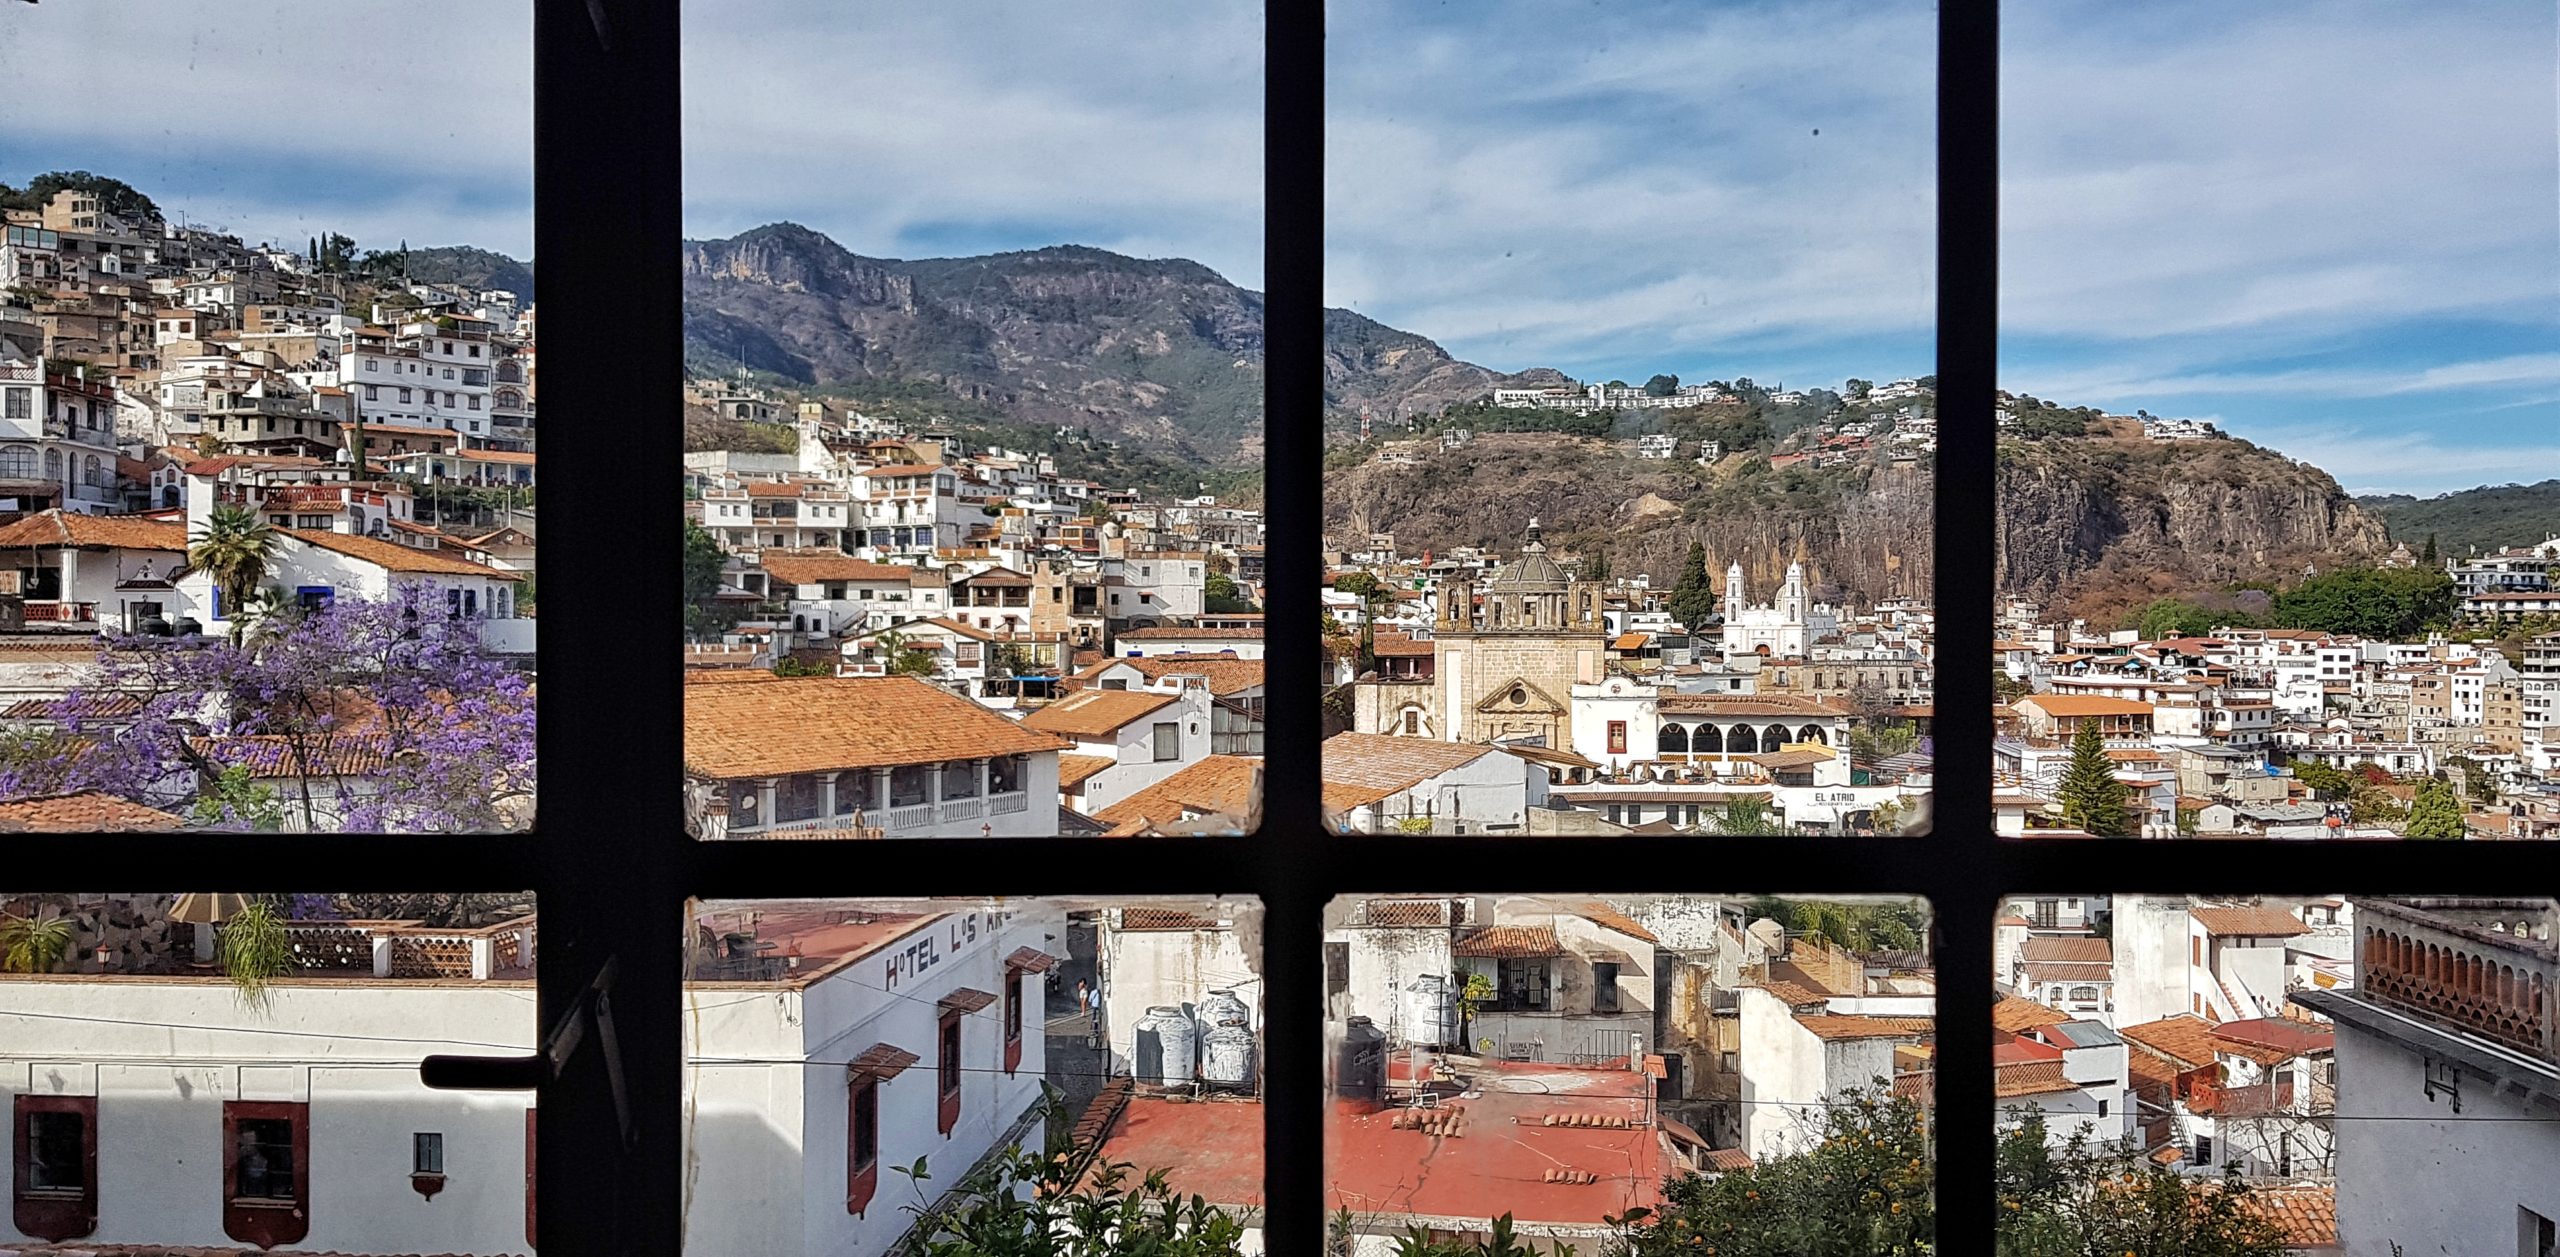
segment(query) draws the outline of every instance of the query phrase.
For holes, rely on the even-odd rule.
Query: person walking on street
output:
[[[1100,1023],[1100,993],[1097,985],[1090,993],[1088,1007],[1089,1029],[1089,1038],[1095,1046],[1099,1046],[1102,1031]]]
[[[1088,1004],[1088,990],[1087,983],[1080,979],[1077,984],[1076,995],[1076,1010],[1080,1016],[1086,1012]]]

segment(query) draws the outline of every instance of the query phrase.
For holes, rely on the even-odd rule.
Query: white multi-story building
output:
[[[31,513],[56,507],[85,514],[105,514],[123,511],[123,498],[116,488],[117,398],[112,386],[56,371],[44,360],[0,362],[0,501],[13,501],[14,510]]]
[[[1838,610],[1827,604],[1813,604],[1807,592],[1802,563],[1791,563],[1773,604],[1766,605],[1747,604],[1742,566],[1737,561],[1729,567],[1723,596],[1723,652],[1728,658],[1762,651],[1779,658],[1803,658],[1812,643],[1838,633]]]

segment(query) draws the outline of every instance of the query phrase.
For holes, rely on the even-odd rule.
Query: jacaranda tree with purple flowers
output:
[[[192,816],[217,828],[249,829],[261,821],[236,805],[242,768],[283,806],[286,827],[309,831],[462,832],[523,828],[529,821],[536,780],[532,681],[482,648],[476,619],[452,615],[438,588],[410,582],[382,601],[341,599],[326,607],[289,612],[246,640],[111,633],[101,645],[95,678],[53,706],[57,730],[20,734],[0,748],[0,799],[96,790]]]

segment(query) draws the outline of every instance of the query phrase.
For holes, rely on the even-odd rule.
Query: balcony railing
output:
[[[2546,901],[2473,901],[2447,904],[2432,900],[2374,900],[2359,902],[2359,993],[2560,1064],[2560,1012],[2552,1006],[2560,994],[2560,946],[2548,939],[2552,915]]]
[[[29,601],[24,605],[24,618],[26,623],[94,623],[96,618],[96,606],[95,602]]]
[[[1029,811],[1030,799],[1028,792],[1019,790],[977,798],[961,798],[864,811],[865,824],[878,827],[886,837],[898,837],[943,825],[983,819],[990,816],[1020,814]],[[734,825],[726,814],[715,813],[702,818],[703,838],[715,840],[728,837],[755,838],[801,829],[838,827],[847,824],[847,817],[815,817],[761,826]]]

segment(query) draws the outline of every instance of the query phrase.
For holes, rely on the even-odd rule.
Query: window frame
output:
[[[56,1243],[91,1235],[96,1227],[99,1209],[97,1096],[21,1093],[14,1097],[12,1119],[12,1210],[14,1227],[25,1235]],[[34,1118],[45,1114],[78,1116],[82,1124],[82,1184],[78,1191],[33,1187]]]
[[[556,477],[543,491],[561,553],[671,556],[667,562],[553,564],[541,680],[554,715],[537,732],[550,781],[534,833],[366,839],[321,835],[114,835],[37,844],[19,855],[12,886],[68,893],[132,867],[153,867],[167,884],[258,893],[389,886],[427,891],[534,890],[545,934],[536,1015],[550,1031],[614,961],[615,1069],[595,1036],[535,1088],[527,1157],[570,1167],[538,1219],[527,1183],[528,1238],[552,1251],[679,1252],[683,1143],[680,913],[688,896],[798,898],[821,886],[861,895],[1253,893],[1264,906],[1265,1245],[1274,1253],[1322,1247],[1322,910],[1332,895],[1444,892],[1453,860],[1477,893],[1626,892],[1680,888],[1923,895],[1932,903],[1939,1018],[1949,1027],[1986,1024],[1992,1003],[1990,923],[2003,896],[2056,891],[2439,893],[2560,882],[2560,844],[2334,844],[2321,851],[2320,886],[2306,886],[2298,847],[2262,839],[2216,843],[2212,862],[2126,858],[2123,846],[1998,839],[1986,789],[1959,784],[1933,797],[1930,837],[1723,837],[1708,852],[1683,836],[1370,836],[1355,863],[1321,824],[1317,791],[1271,790],[1258,834],[1246,841],[1115,839],[1107,861],[1082,840],[917,839],[893,861],[833,841],[692,843],[681,825],[681,661],[662,645],[676,630],[680,512],[631,512],[620,476]],[[677,465],[682,422],[680,3],[676,0],[527,6],[534,65],[534,242],[552,315],[543,322],[556,410],[619,415],[616,425],[567,425],[543,437],[555,465]],[[1993,640],[1993,477],[1997,307],[1999,17],[1995,0],[1942,0],[1937,8],[1936,349],[1940,417],[1933,539],[1938,646],[1950,657],[1982,658]],[[1321,414],[1325,29],[1315,6],[1265,6],[1265,414]],[[1310,623],[1318,606],[1322,452],[1315,439],[1271,440],[1266,467],[1268,623]],[[1312,633],[1270,639],[1265,778],[1278,783],[1319,780],[1320,648]],[[1993,1250],[1992,1179],[1990,1139],[1951,1138],[1938,1149],[1939,1243],[1948,1252]],[[1933,678],[1941,718],[1934,729],[1938,781],[1991,781],[1990,677],[1957,667]],[[1958,1132],[1995,1111],[1989,1052],[1943,1053],[1934,1092]],[[557,712],[614,712],[611,739]]]
[[[221,1205],[224,1231],[228,1237],[264,1248],[299,1242],[307,1236],[313,1203],[310,1190],[309,1103],[304,1101],[267,1101],[225,1100],[221,1116],[223,1160]],[[244,1122],[283,1121],[288,1128],[292,1161],[289,1174],[293,1191],[290,1197],[246,1197],[240,1194],[240,1143]]]

